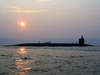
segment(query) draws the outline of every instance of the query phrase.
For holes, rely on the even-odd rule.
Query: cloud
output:
[[[12,6],[6,6],[9,8],[13,8],[13,9],[17,8],[18,10],[18,7]]]
[[[45,12],[49,10],[36,10],[38,11],[34,10],[4,10],[6,11],[19,13],[34,13]]]
[[[26,10],[13,6],[7,6],[7,8],[11,8],[13,10],[3,10],[6,11],[10,12],[23,13],[36,13],[50,11],[48,10]]]
[[[38,2],[46,2],[51,0],[37,0],[39,1],[35,1]]]

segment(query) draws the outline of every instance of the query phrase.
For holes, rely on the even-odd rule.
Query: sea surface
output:
[[[2,44],[0,44],[0,75],[100,75],[100,45],[95,45],[91,47],[25,47],[9,46],[5,46]]]

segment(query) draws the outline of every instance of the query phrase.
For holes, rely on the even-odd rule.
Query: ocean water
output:
[[[5,46],[2,44],[0,44],[0,75],[100,75],[100,45],[96,45],[92,47],[23,47],[9,46]]]

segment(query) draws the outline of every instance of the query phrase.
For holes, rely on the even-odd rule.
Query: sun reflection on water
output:
[[[26,47],[20,47],[19,50],[14,54],[18,54],[15,56],[18,56],[14,58],[15,62],[15,66],[11,66],[16,68],[14,69],[13,69],[9,72],[15,73],[15,75],[28,75],[27,72],[33,68],[29,65],[33,62],[35,62],[35,60],[34,60],[28,56],[29,52],[24,48]]]
[[[26,52],[25,47],[21,47],[18,52],[21,54],[26,54]]]
[[[20,48],[21,51],[25,50],[25,48]]]

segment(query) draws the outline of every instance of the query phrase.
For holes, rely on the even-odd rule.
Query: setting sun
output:
[[[24,24],[25,23],[21,22],[21,25],[24,26]]]

